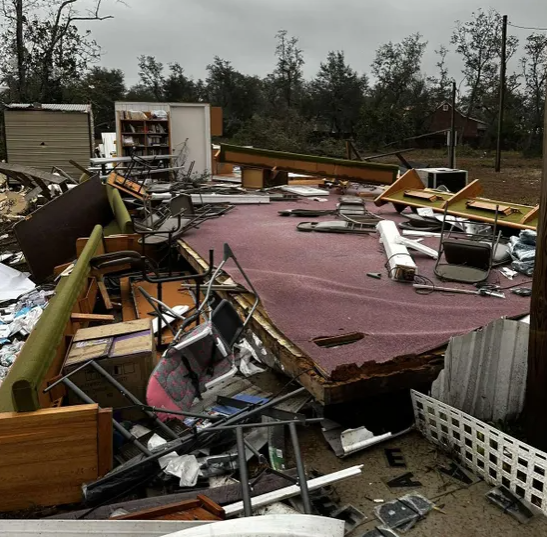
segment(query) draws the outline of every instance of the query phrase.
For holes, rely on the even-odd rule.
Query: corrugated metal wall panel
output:
[[[76,112],[69,112],[5,110],[5,124],[8,162],[12,163],[35,167],[44,171],[50,172],[53,166],[58,166],[76,178],[82,174],[69,164],[69,160],[74,160],[85,166],[89,165],[89,159],[91,155],[90,118],[88,114]]]
[[[34,104],[24,103],[11,103],[5,106],[9,109],[33,109],[52,110],[70,112],[78,112],[87,113],[91,111],[91,105],[87,104],[40,104],[35,108]]]
[[[432,396],[441,401],[484,421],[502,421],[517,417],[522,410],[524,403],[527,368],[527,352],[530,326],[522,322],[503,319],[499,319],[485,327],[465,335],[451,338],[445,356],[445,366],[432,386]]]

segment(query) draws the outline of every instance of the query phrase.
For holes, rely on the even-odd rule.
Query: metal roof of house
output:
[[[469,116],[467,119],[480,124],[487,125],[485,121]],[[445,101],[440,104],[439,104],[435,110],[435,112],[442,107],[446,105],[450,107],[452,106],[450,102],[446,101]],[[456,107],[456,112],[460,114],[461,116],[466,117],[466,114],[457,108]]]
[[[87,113],[91,112],[92,108],[90,104],[43,104],[39,105],[31,104],[16,103],[12,103],[5,106],[10,109],[35,110],[62,111],[63,112],[76,112]]]

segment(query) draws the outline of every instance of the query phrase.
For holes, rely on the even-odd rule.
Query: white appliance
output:
[[[452,192],[457,192],[464,188],[468,183],[468,172],[464,170],[445,168],[423,168],[416,170],[426,188],[439,188],[442,184]]]

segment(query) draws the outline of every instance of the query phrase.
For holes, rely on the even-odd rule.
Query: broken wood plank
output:
[[[93,176],[92,175],[92,173],[84,167],[77,162],[73,160],[69,160],[69,162],[70,164],[81,172],[89,177]]]
[[[95,307],[97,296],[98,290],[97,279],[93,277],[88,280],[89,284],[84,296],[78,300],[78,305],[81,313],[91,314]]]
[[[48,200],[52,199],[51,191],[50,193],[49,189],[45,183],[42,179],[37,176],[33,178],[35,183],[37,184],[37,186],[41,188],[43,196]]]
[[[62,265],[56,266],[54,269],[54,276],[56,277],[63,273],[65,270],[73,264],[69,262]]]
[[[71,313],[71,320],[77,322],[81,321],[88,322],[94,322],[92,321],[101,322],[111,322],[115,321],[115,315],[86,314],[88,313]]]
[[[117,189],[138,199],[142,200],[148,197],[147,191],[143,186],[136,182],[129,179],[126,179],[118,175],[113,171],[109,176],[106,183]]]
[[[213,488],[168,495],[121,502],[100,507],[89,513],[89,509],[70,512],[53,516],[47,518],[56,519],[73,520],[79,517],[91,520],[109,519],[115,510],[122,509],[130,513],[146,509],[150,509],[184,501],[195,499],[198,492],[204,493],[210,499],[219,505],[224,505],[241,500],[241,485],[237,483]],[[288,477],[265,473],[261,474],[253,484],[251,495],[254,496],[264,494],[287,486],[293,483],[293,479],[296,475],[296,471],[290,469],[285,472]]]
[[[132,299],[132,291],[130,279],[128,277],[124,278],[120,278],[120,287],[122,306],[122,318],[124,322],[135,320],[138,318],[134,303]]]
[[[113,306],[105,284],[103,280],[102,279],[97,281],[99,291],[103,300],[106,309],[108,310],[112,310]]]
[[[125,515],[111,518],[117,520],[163,520],[167,519],[174,520],[222,520],[225,518],[224,511],[219,505],[202,495],[198,495],[196,499],[183,501],[178,503],[153,508],[135,512]]]

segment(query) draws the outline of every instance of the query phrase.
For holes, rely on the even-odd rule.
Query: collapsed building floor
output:
[[[501,318],[522,318],[529,310],[529,298],[509,291],[529,285],[529,276],[512,274],[510,282],[491,262],[481,287],[452,283],[448,292],[436,274],[440,220],[429,213],[420,220],[389,205],[372,206],[371,188],[334,181],[326,191],[322,180],[295,178],[288,187],[252,192],[238,185],[238,176],[216,177],[210,184],[139,182],[132,176],[89,177],[44,204],[14,229],[34,279],[48,289],[48,300],[37,305],[11,304],[2,314],[8,317],[40,308],[0,388],[0,465],[6,479],[0,487],[0,510],[9,512],[34,505],[52,507],[35,516],[53,515],[50,520],[148,516],[150,509],[166,509],[168,503],[190,501],[201,520],[219,520],[247,512],[246,483],[253,483],[249,494],[268,502],[260,513],[313,513],[344,521],[342,534],[380,536],[388,521],[377,516],[381,506],[413,504],[416,510],[408,521],[394,521],[388,536],[409,528],[411,535],[432,536],[450,527],[452,535],[486,534],[494,524],[503,535],[534,535],[543,530],[544,518],[538,517],[526,528],[482,497],[492,489],[477,474],[493,485],[503,478],[479,473],[487,452],[481,446],[470,462],[465,460],[464,441],[455,429],[430,436],[410,388],[426,393],[442,368],[449,339],[478,330]],[[516,467],[507,472],[502,459],[489,461],[489,471],[503,473],[504,485],[545,513],[547,491],[532,490],[544,466],[541,461],[525,492],[520,495]],[[384,222],[411,232],[412,254],[389,252],[396,242],[382,232]],[[307,482],[324,484],[308,508],[303,483]],[[483,235],[477,243],[495,250],[509,241]],[[222,429],[235,431],[247,427],[241,448],[232,435],[225,444]],[[170,475],[159,460],[172,454],[179,465]],[[334,483],[338,498],[326,509],[327,483]],[[214,482],[216,470],[243,480]],[[178,521],[197,515],[177,511]],[[206,346],[198,352],[192,345],[197,339]],[[215,340],[227,348],[218,355]],[[276,493],[278,502],[261,498]],[[297,441],[289,428],[298,425]],[[474,513],[462,523],[463,512]],[[416,426],[426,437],[409,430]],[[283,399],[293,389],[296,397]]]

